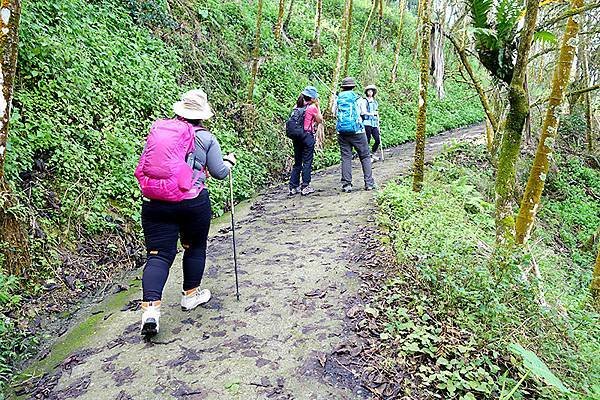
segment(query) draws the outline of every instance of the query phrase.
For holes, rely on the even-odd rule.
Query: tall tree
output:
[[[18,33],[21,10],[20,0],[2,0],[0,14],[0,86],[1,90],[0,107],[0,237],[1,247],[4,258],[4,266],[7,272],[17,275],[21,275],[30,263],[30,257],[28,243],[28,234],[11,209],[16,203],[15,197],[6,179],[4,172],[4,167],[6,156],[10,117],[16,72],[19,38]]]
[[[344,48],[345,42],[347,23],[348,14],[351,0],[346,0],[344,9],[340,23],[340,28],[338,36],[338,48],[336,62],[333,72],[332,79],[332,83],[331,87],[334,88],[338,86],[339,82],[342,65],[342,56]],[[335,99],[334,93],[331,94],[329,101],[329,105],[328,109],[331,110],[333,106]]]
[[[348,7],[348,11],[346,19],[346,31],[345,36],[346,36],[344,64],[343,75],[347,76],[349,67],[349,58],[351,46],[351,36],[352,22],[353,4],[353,0],[348,0],[349,4]]]
[[[487,96],[469,61],[465,48],[461,46],[451,34],[446,34],[447,37],[453,45],[454,48],[460,59],[462,64],[470,78],[472,83],[475,88],[485,112],[493,130],[494,134],[498,131],[498,124],[496,116],[493,111]]]
[[[362,59],[364,55],[365,47],[365,43],[373,16],[378,6],[379,1],[383,0],[372,0],[372,6],[365,25],[362,32],[359,42],[359,58]]]
[[[426,126],[427,95],[429,76],[429,63],[430,37],[431,33],[429,0],[421,0],[420,4],[421,14],[421,43],[420,66],[419,93],[416,127],[416,134],[415,153],[413,169],[414,176],[413,183],[413,190],[417,192],[421,191],[423,185],[424,173],[425,144]]]
[[[496,234],[497,242],[501,244],[514,241],[514,231],[515,227],[512,203],[515,190],[516,166],[519,154],[523,129],[529,110],[528,96],[524,86],[528,60],[536,24],[540,0],[527,0],[524,24],[522,30],[514,67],[510,72],[511,77],[508,92],[509,109],[501,131],[501,140],[495,186],[496,208]],[[501,77],[507,78],[508,72],[498,71]]]
[[[381,50],[382,37],[383,31],[383,23],[384,1],[386,0],[379,0],[378,15],[378,26],[377,30],[376,47],[377,51]]]
[[[406,0],[399,0],[399,22],[397,34],[397,39],[394,56],[394,62],[391,73],[391,81],[392,83],[396,82],[397,78],[397,73],[399,61],[402,42],[403,32],[404,14],[406,7]]]
[[[530,236],[539,207],[544,186],[549,167],[549,159],[554,149],[559,120],[560,108],[569,82],[574,56],[576,49],[574,43],[578,35],[580,14],[569,18],[566,27],[553,77],[551,94],[545,117],[539,142],[524,194],[521,203],[516,225],[516,241],[520,244],[526,243]],[[583,7],[583,0],[571,0],[572,9]]]
[[[276,40],[278,41],[281,39],[283,27],[283,22],[284,12],[285,0],[279,0],[278,16],[274,34]]]
[[[314,35],[313,39],[312,50],[313,55],[318,55],[322,53],[322,47],[320,41],[322,26],[322,14],[323,0],[316,0],[315,24]]]
[[[290,1],[287,14],[285,20],[283,24],[283,31],[288,31],[289,25],[290,24],[293,12],[294,0],[290,0]]]
[[[418,4],[417,9],[416,28],[415,29],[415,38],[413,47],[414,51],[413,56],[413,60],[416,60],[418,52],[419,35],[420,31],[419,27],[422,20],[422,2],[423,1],[419,0],[417,4]]]
[[[265,0],[258,0],[257,6],[256,27],[254,46],[252,53],[252,60],[251,75],[248,90],[247,102],[251,104],[252,103],[256,78],[258,72],[259,60],[260,56],[261,36],[262,23],[263,15],[262,16],[263,2]]]
[[[586,92],[583,94],[584,98],[584,103],[586,123],[586,139],[588,152],[593,152],[594,148],[593,129],[592,116],[591,101],[590,92]],[[580,43],[583,48],[582,55],[582,72],[583,84],[585,88],[590,87],[589,68],[589,57],[587,51],[587,41],[581,39]]]

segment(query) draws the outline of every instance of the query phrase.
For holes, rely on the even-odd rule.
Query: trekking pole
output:
[[[233,183],[233,177],[232,172],[230,169],[229,178],[230,194],[231,216],[231,221],[233,244],[234,266],[236,289],[236,297],[238,301],[240,300],[239,285],[238,275],[237,252],[236,247],[235,224],[234,214],[235,212],[234,202]]]
[[[336,94],[336,92],[331,89],[328,85],[324,83],[322,79],[317,75],[314,72],[312,75],[313,80],[314,79],[315,79],[321,84],[332,94]]]

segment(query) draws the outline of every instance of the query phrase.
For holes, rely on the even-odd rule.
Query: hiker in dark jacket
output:
[[[201,90],[192,90],[182,96],[182,100],[174,104],[175,120],[165,121],[172,124],[176,120],[183,122],[182,126],[189,131],[190,124],[193,128],[194,137],[189,139],[195,142],[195,150],[187,155],[187,159],[183,162],[192,168],[194,182],[189,190],[181,195],[185,198],[177,203],[144,197],[142,205],[142,224],[147,252],[147,260],[143,273],[142,323],[141,332],[143,336],[151,336],[158,333],[161,302],[163,290],[172,264],[177,253],[177,243],[179,238],[184,249],[183,260],[183,289],[180,307],[187,312],[210,300],[211,292],[207,289],[200,288],[206,261],[207,240],[211,221],[211,210],[209,194],[204,185],[208,175],[221,180],[228,176],[236,161],[234,154],[223,157],[216,137],[203,127],[203,121],[212,117],[213,113],[207,99],[207,95]],[[161,158],[161,152],[168,153],[164,147],[160,149],[160,142],[154,142],[153,146],[146,145],[136,173],[144,194],[144,171],[156,171],[156,166],[143,164]],[[149,156],[149,152],[154,152],[154,156]]]
[[[364,190],[374,190],[376,187],[372,174],[372,165],[371,156],[367,139],[360,114],[359,104],[360,96],[356,94],[353,90],[356,86],[355,78],[347,77],[342,80],[341,86],[341,90],[334,103],[332,110],[333,115],[337,117],[336,129],[338,133],[338,142],[340,146],[341,162],[341,177],[342,191],[347,192],[352,192],[352,149],[356,150],[361,162],[364,178]]]
[[[296,109],[305,108],[304,119],[304,136],[292,138],[294,151],[294,163],[290,177],[289,188],[289,195],[292,196],[297,194],[308,195],[315,192],[311,185],[310,187],[315,146],[315,134],[317,125],[323,122],[323,118],[319,108],[318,93],[315,87],[309,85],[303,91],[297,101]],[[299,182],[302,176],[302,184]]]

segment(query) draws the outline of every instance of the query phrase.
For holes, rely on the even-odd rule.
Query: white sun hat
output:
[[[195,89],[183,94],[180,101],[174,103],[173,108],[174,112],[179,116],[189,120],[205,120],[210,119],[214,115],[211,109],[206,93],[200,89]]]

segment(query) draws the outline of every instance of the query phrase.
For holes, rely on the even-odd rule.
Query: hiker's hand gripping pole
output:
[[[236,246],[235,225],[235,220],[234,216],[235,212],[234,198],[233,185],[233,172],[231,168],[229,175],[230,197],[231,217],[232,239],[233,245],[234,267],[235,276],[236,292],[236,297],[239,302],[240,298],[239,285],[238,275],[237,252]]]

